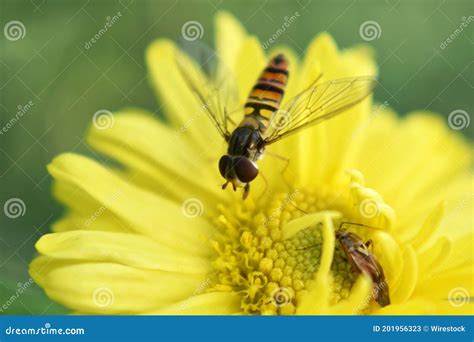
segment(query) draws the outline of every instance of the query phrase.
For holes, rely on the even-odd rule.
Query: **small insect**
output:
[[[372,294],[373,297],[378,304],[383,307],[390,304],[389,291],[389,287],[382,268],[369,248],[372,243],[371,239],[365,242],[357,234],[350,232],[343,228],[344,225],[352,225],[365,227],[374,229],[378,229],[363,224],[347,222],[342,222],[336,232],[336,238],[340,244],[343,251],[354,272],[359,274],[364,273],[370,277],[373,283]],[[315,245],[302,248],[299,250],[305,250],[316,246]]]
[[[352,77],[318,83],[321,75],[307,88],[289,100],[281,107],[289,75],[289,64],[287,59],[283,54],[279,54],[270,60],[251,90],[244,107],[244,117],[238,125],[231,131],[227,124],[232,121],[226,108],[226,101],[221,98],[224,86],[220,85],[210,88],[208,82],[198,75],[193,75],[190,71],[189,62],[182,58],[178,63],[181,74],[187,85],[191,89],[210,118],[228,145],[227,153],[221,157],[218,164],[220,173],[225,180],[222,190],[231,182],[234,192],[238,186],[244,188],[243,199],[248,196],[251,182],[258,176],[259,170],[256,162],[262,158],[266,146],[274,143],[309,126],[322,122],[333,117],[360,102],[372,92],[376,83],[375,77],[371,76]]]
[[[367,226],[355,223],[343,222],[336,232],[336,237],[340,244],[345,254],[348,261],[351,265],[354,271],[354,272],[367,274],[372,280],[373,285],[372,294],[373,297],[379,305],[383,307],[390,304],[389,291],[388,285],[384,274],[383,269],[376,259],[374,255],[370,252],[369,247],[372,243],[371,239],[365,242],[357,235],[342,228],[344,224],[352,225]]]

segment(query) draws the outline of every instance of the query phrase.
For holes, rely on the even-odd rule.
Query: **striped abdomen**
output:
[[[281,54],[273,58],[261,74],[255,85],[252,89],[245,105],[245,117],[240,126],[252,126],[259,129],[263,132],[268,126],[269,120],[274,112],[278,110],[283,97],[288,77],[288,60]]]

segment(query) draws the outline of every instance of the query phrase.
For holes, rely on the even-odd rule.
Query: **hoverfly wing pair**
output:
[[[275,123],[270,125],[266,138],[267,144],[270,144],[312,125],[318,124],[339,114],[360,102],[374,91],[376,83],[376,78],[372,76],[361,76],[338,79],[319,83],[316,81],[309,87],[288,101],[276,114],[272,120],[284,122],[284,124]]]
[[[234,78],[230,76],[230,69],[223,63],[218,58],[215,52],[207,46],[197,42],[182,42],[180,46],[181,50],[177,50],[175,56],[175,61],[181,76],[186,85],[196,98],[200,106],[206,113],[222,137],[227,141],[231,134],[231,126],[233,121],[230,117],[229,112],[230,108],[237,108],[238,104],[238,93]]]
[[[256,163],[263,155],[265,147],[305,128],[319,123],[331,118],[362,101],[366,97],[371,94],[376,84],[376,78],[372,76],[351,77],[323,82],[319,82],[320,76],[308,87],[281,106],[289,74],[288,62],[283,54],[273,57],[259,76],[255,75],[257,81],[252,89],[244,106],[242,106],[244,116],[236,121],[230,117],[230,113],[235,113],[235,109],[229,112],[229,108],[236,108],[239,96],[232,72],[220,62],[215,54],[209,49],[204,53],[200,53],[202,62],[197,63],[182,53],[178,52],[176,61],[181,75],[188,87],[194,94],[220,134],[228,144],[228,152],[219,160],[219,171],[226,180],[223,189],[230,182],[234,189],[244,186],[244,198],[248,195],[250,182],[258,176],[258,167]],[[208,76],[201,72],[200,67],[208,65],[210,61],[215,61]]]

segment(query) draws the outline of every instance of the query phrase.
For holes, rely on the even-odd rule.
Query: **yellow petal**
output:
[[[402,304],[390,305],[379,309],[373,312],[374,315],[473,315],[474,305],[472,304],[465,304],[457,307],[452,305],[447,301],[443,300],[435,300],[418,297]]]
[[[292,137],[287,140],[296,140],[298,147],[298,152],[296,156],[292,158],[292,163],[297,171],[292,171],[301,185],[326,183],[326,170],[329,159],[327,144],[326,125],[322,124],[302,131],[296,137]],[[317,78],[323,73],[329,72],[328,68],[328,64],[331,60],[335,61],[337,57],[337,48],[331,37],[327,34],[321,34],[311,42],[304,57],[298,79],[298,85],[297,92],[301,92],[314,83]],[[280,144],[284,145],[285,141]]]
[[[251,89],[256,82],[260,74],[265,67],[266,63],[266,58],[260,43],[256,37],[248,37],[243,42],[238,54],[236,65],[236,75],[240,98],[239,103],[243,105],[249,94]]]
[[[83,214],[77,211],[67,213],[65,216],[56,221],[52,225],[52,231],[57,232],[63,232],[75,230],[95,230],[126,233],[132,233],[133,231],[116,216],[106,210],[105,206],[99,210],[91,208],[88,213],[85,209]],[[60,184],[56,184],[56,191],[58,192],[67,193],[67,188],[58,189]],[[83,198],[78,202],[85,203],[90,199]],[[94,212],[90,211],[92,210],[97,210]],[[93,207],[97,209],[97,206]]]
[[[328,314],[345,315],[349,314],[352,315],[358,315],[363,313],[373,300],[373,297],[371,293],[372,286],[372,282],[370,278],[366,276],[362,275],[357,280],[351,290],[350,296],[346,299],[342,300],[335,305],[329,308]]]
[[[371,185],[378,190],[397,212],[401,214],[397,223],[401,229],[407,230],[408,237],[412,237],[413,228],[422,225],[427,211],[431,211],[434,206],[445,200],[456,199],[455,194],[462,196],[462,187],[471,186],[466,177],[461,184],[460,180],[468,169],[470,154],[469,145],[447,128],[445,122],[431,113],[413,113],[400,123],[393,119],[393,115],[386,109],[381,109],[373,119],[368,122],[367,127],[363,130],[364,142],[360,147],[357,158],[360,164],[359,168],[364,174]]]
[[[470,170],[466,170],[465,174],[450,181],[450,183],[443,187],[444,190],[442,194],[447,202],[446,214],[441,223],[438,233],[440,236],[447,235],[457,240],[461,240],[467,235],[472,233],[473,229],[474,197],[472,190],[474,187],[474,178]]]
[[[369,113],[371,104],[369,97],[361,103],[349,109],[343,114],[320,125],[325,128],[310,128],[314,137],[312,142],[308,137],[303,143],[301,152],[307,155],[313,155],[313,162],[306,160],[306,168],[312,173],[303,177],[314,184],[316,179],[320,182],[332,182],[339,183],[344,176],[343,172],[348,166],[355,152],[354,129]],[[319,73],[323,73],[322,81],[352,76],[362,76],[373,75],[375,70],[372,58],[366,49],[356,49],[340,54],[332,38],[328,34],[322,33],[308,46],[308,53],[303,64],[302,71],[303,75],[308,74],[301,81],[302,88],[312,83]],[[356,69],[348,66],[362,64],[363,66]],[[302,132],[302,137],[308,133]]]
[[[58,182],[70,187],[71,191],[61,191],[56,193],[57,198],[66,205],[81,212],[88,211],[90,216],[99,215],[104,212],[114,213],[130,230],[147,236],[168,246],[199,255],[208,255],[212,252],[206,240],[215,232],[212,227],[204,218],[198,215],[204,213],[206,209],[200,199],[195,199],[181,206],[137,187],[119,177],[93,160],[75,154],[64,154],[54,159],[48,167],[49,171]],[[197,209],[191,212],[187,209]],[[180,245],[175,245],[178,240]]]
[[[441,302],[437,302],[436,305],[435,313],[438,315],[474,315],[474,303],[467,303],[460,305],[453,305],[449,302],[443,301]],[[432,313],[429,314],[433,314],[433,311]]]
[[[212,292],[210,293],[206,293],[193,295],[186,299],[176,303],[166,306],[161,309],[152,312],[148,312],[145,314],[154,315],[229,315],[238,314],[240,311],[240,296],[234,293],[224,292]]]
[[[375,59],[375,54],[374,50],[371,46],[363,44],[364,45],[358,45],[342,51],[341,56],[342,62],[347,70],[348,73],[353,73],[346,76],[374,75],[377,75],[378,71]]]
[[[329,80],[341,77],[340,58],[337,46],[332,36],[325,32],[320,34],[311,41],[307,49],[301,71],[301,89],[310,85],[318,77],[320,72],[322,72],[325,80]]]
[[[391,291],[391,302],[396,304],[403,303],[408,300],[416,287],[417,282],[418,278],[418,265],[415,252],[411,246],[407,246],[403,253],[403,270],[397,282]]]
[[[88,143],[95,149],[117,160],[130,169],[130,173],[133,177],[133,181],[149,189],[181,202],[187,198],[196,196],[205,200],[214,200],[226,194],[216,185],[221,176],[218,172],[217,161],[211,165],[206,157],[192,145],[180,138],[180,132],[174,131],[168,126],[153,118],[149,113],[137,110],[125,110],[115,114],[114,126],[107,129],[101,129],[93,125],[90,130],[88,137]],[[203,112],[201,116],[206,117]],[[222,146],[224,151],[223,139]]]
[[[205,274],[211,270],[210,263],[207,259],[192,255],[182,255],[179,251],[140,235],[134,234],[94,231],[75,231],[43,235],[35,246],[39,253],[53,258],[87,262],[88,260],[116,263],[131,267],[180,273]]]
[[[403,145],[410,149],[410,155],[409,160],[405,159],[405,163],[409,163],[411,167],[406,170],[406,173],[401,170],[402,179],[408,179],[414,186],[406,188],[398,197],[396,200],[407,203],[413,203],[419,195],[426,197],[426,191],[436,192],[440,183],[466,169],[470,163],[471,153],[469,146],[456,137],[452,131],[449,131],[444,122],[439,118],[427,113],[410,113],[402,130],[406,134],[402,137],[404,140]],[[424,139],[419,139],[421,133]],[[410,160],[413,160],[413,164],[410,164]],[[424,159],[419,157],[424,155]]]
[[[37,284],[42,287],[50,298],[74,310],[97,314],[134,314],[153,310],[183,299],[189,297],[205,280],[205,276],[139,269],[114,263],[86,262],[85,263],[59,260],[43,256],[34,260],[30,265],[30,274]]]
[[[467,298],[472,298],[472,294],[474,293],[474,283],[472,278],[473,270],[472,264],[462,268],[457,268],[445,271],[438,272],[427,279],[422,279],[422,281],[417,288],[415,294],[421,296],[426,296],[428,293],[432,298],[443,299],[447,299],[453,296],[453,293],[463,294]]]
[[[368,184],[379,191],[385,196],[385,189],[392,185],[391,178],[387,176],[396,170],[396,165],[386,158],[391,144],[395,144],[396,140],[392,137],[397,133],[399,122],[395,112],[390,109],[387,104],[376,104],[369,110],[370,114],[367,119],[355,126],[352,136],[358,136],[357,150],[353,158],[354,168],[360,171],[364,176]],[[387,167],[387,163],[391,166]]]
[[[364,178],[361,172],[355,170],[351,170],[348,172],[351,176],[350,188],[352,200],[354,204],[354,211],[353,215],[361,222],[363,222],[370,226],[375,227],[389,231],[394,223],[396,214],[394,210],[387,204],[379,193],[372,188],[366,187]]]
[[[217,14],[215,19],[216,35],[216,49],[222,61],[233,73],[232,77],[235,77],[236,73],[236,63],[238,59],[238,54],[247,35],[245,30],[238,20],[228,12],[222,11]]]
[[[438,206],[437,205],[426,220],[422,227],[417,231],[415,236],[411,242],[410,242],[415,249],[421,249],[429,243],[433,234],[439,227],[445,214],[446,208],[446,204],[443,200]],[[403,236],[400,238],[403,239]]]
[[[374,315],[430,315],[434,314],[436,308],[435,304],[432,300],[424,299],[418,299],[412,300],[399,304],[391,304],[387,306],[381,308],[373,312]]]
[[[375,231],[368,234],[368,237],[374,241],[373,246],[373,252],[384,271],[388,284],[395,284],[398,280],[403,271],[403,264],[400,262],[403,258],[400,246],[392,235],[382,231]]]
[[[288,239],[296,235],[300,231],[316,224],[325,222],[326,217],[328,217],[332,220],[336,220],[341,218],[342,213],[335,211],[324,211],[320,212],[314,213],[302,216],[287,223],[281,228],[282,240]]]
[[[335,233],[332,219],[330,215],[326,214],[323,220],[322,230],[323,234],[323,244],[321,254],[320,265],[314,281],[308,286],[308,291],[301,299],[297,308],[297,314],[316,314],[325,313],[327,309],[331,292],[331,280],[330,269],[333,259],[335,244]]]
[[[154,42],[148,47],[146,57],[152,83],[156,90],[163,108],[171,122],[178,131],[185,131],[179,136],[206,152],[211,143],[221,147],[222,139],[206,114],[201,116],[203,103],[199,103],[185,82],[180,72],[176,62],[177,50],[175,46],[171,41],[162,39]],[[194,70],[187,70],[188,73],[199,74],[199,70],[193,68],[193,64],[189,63],[186,66]]]
[[[452,243],[448,238],[444,237],[445,238],[440,238],[430,247],[423,251],[418,253],[417,258],[419,262],[419,272],[420,276],[419,282],[422,282],[422,280],[430,277],[433,273],[438,272],[440,267],[449,255],[452,248]]]
[[[465,234],[459,238],[451,240],[452,247],[450,251],[449,255],[445,255],[444,259],[444,263],[439,267],[441,271],[446,271],[451,269],[455,269],[461,267],[470,266],[474,264],[474,256],[473,252],[474,238],[474,233],[470,232],[470,233]],[[464,217],[469,217],[469,215],[465,215]],[[451,235],[448,236],[452,239]]]

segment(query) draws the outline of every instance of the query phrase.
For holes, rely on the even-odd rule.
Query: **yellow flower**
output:
[[[418,111],[401,120],[385,105],[373,106],[370,97],[342,115],[271,146],[269,152],[291,159],[287,169],[281,160],[268,155],[260,162],[260,169],[268,184],[260,177],[254,182],[249,199],[242,201],[240,192],[222,191],[216,160],[225,152],[225,144],[183,81],[175,63],[175,45],[167,40],[157,40],[148,48],[147,57],[151,80],[170,123],[166,124],[140,109],[128,109],[115,113],[109,126],[92,125],[87,142],[97,151],[124,166],[115,167],[75,154],[62,154],[47,167],[54,179],[54,194],[69,210],[53,227],[54,233],[43,236],[35,245],[40,255],[31,264],[30,273],[49,297],[79,313],[98,314],[473,314],[469,296],[473,294],[472,175],[469,168],[470,146],[432,114]],[[249,35],[230,14],[219,13],[216,22],[216,49],[230,69],[228,77],[235,77],[241,94],[246,95],[270,55],[283,51],[290,60],[291,71],[286,100],[307,86],[322,71],[326,79],[377,73],[371,50],[362,46],[339,51],[329,34],[321,34],[311,42],[302,61],[290,50],[282,47],[265,53],[257,39]],[[353,272],[335,237],[335,231],[342,220],[380,228],[351,227],[362,240],[373,240],[373,253],[383,268],[389,288],[391,304],[382,308],[373,300],[371,280]]]

